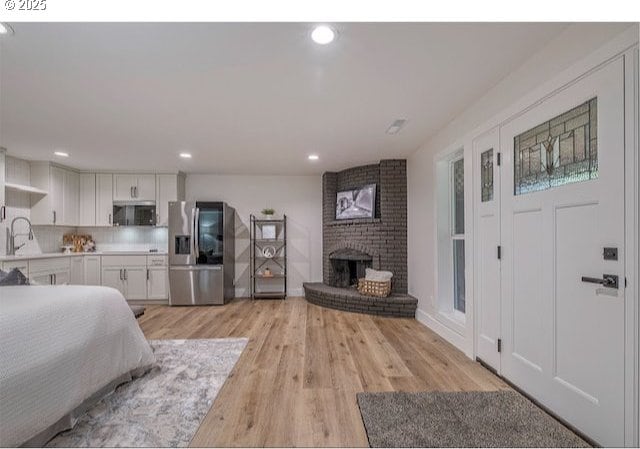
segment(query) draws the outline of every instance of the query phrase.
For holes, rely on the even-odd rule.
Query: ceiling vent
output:
[[[407,121],[406,119],[396,119],[390,126],[386,131],[386,133],[391,135],[396,134],[404,127]]]

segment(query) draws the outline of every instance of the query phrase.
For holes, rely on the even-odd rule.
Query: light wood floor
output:
[[[508,388],[502,381],[413,319],[383,318],[331,310],[309,304],[301,297],[284,300],[236,300],[226,306],[173,308],[151,305],[139,322],[148,339],[164,339],[248,337],[249,343],[192,441],[190,446],[367,446],[367,438],[356,401],[356,393],[364,391],[433,391],[494,390]]]

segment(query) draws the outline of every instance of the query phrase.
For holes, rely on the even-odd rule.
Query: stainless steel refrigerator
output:
[[[197,201],[193,202],[169,202],[169,265],[170,305],[212,305],[225,304],[234,297],[235,237],[235,210],[223,202],[212,202]]]

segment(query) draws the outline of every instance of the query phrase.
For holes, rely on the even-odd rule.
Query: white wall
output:
[[[250,295],[249,258],[249,224],[250,214],[260,215],[260,211],[266,207],[273,207],[278,215],[287,214],[288,247],[288,295],[299,296],[303,295],[302,282],[322,280],[322,192],[320,176],[268,176],[189,174],[186,180],[186,200],[213,200],[224,201],[236,209],[236,295],[245,297]]]
[[[445,336],[469,355],[473,354],[471,320],[467,319],[467,328],[461,332],[441,320],[437,321],[436,306],[435,254],[436,250],[435,196],[436,192],[434,157],[465,146],[465,160],[471,161],[471,141],[481,126],[494,120],[508,108],[565,71],[571,71],[571,67],[605,44],[633,26],[637,36],[637,24],[590,23],[572,25],[508,76],[428,141],[412,155],[408,159],[408,248],[409,292],[419,299],[417,318]],[[467,284],[468,316],[472,312],[473,303],[469,304],[472,285],[469,269],[471,252],[467,251]],[[465,195],[466,235],[471,229],[472,212],[469,195]],[[465,186],[472,185],[470,165],[465,163]],[[472,248],[472,235],[467,235],[467,248]]]

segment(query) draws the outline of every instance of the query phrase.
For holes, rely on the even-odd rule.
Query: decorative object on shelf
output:
[[[268,219],[273,219],[275,214],[275,210],[272,208],[264,208],[261,212],[263,218]]]
[[[277,251],[275,247],[273,246],[266,246],[262,249],[262,253],[265,258],[271,258],[275,257]]]
[[[375,214],[375,206],[376,184],[370,184],[362,187],[344,191],[337,192],[336,203],[336,220],[360,218],[374,218]]]
[[[250,229],[251,295],[252,299],[285,299],[287,288],[287,244],[286,240],[287,220],[286,214],[281,218],[274,218],[272,214],[267,218],[259,218],[253,215],[250,216]],[[264,210],[263,216],[269,215]]]
[[[276,239],[276,225],[270,224],[264,224],[261,226],[262,230],[262,238],[266,240],[269,239]]]

